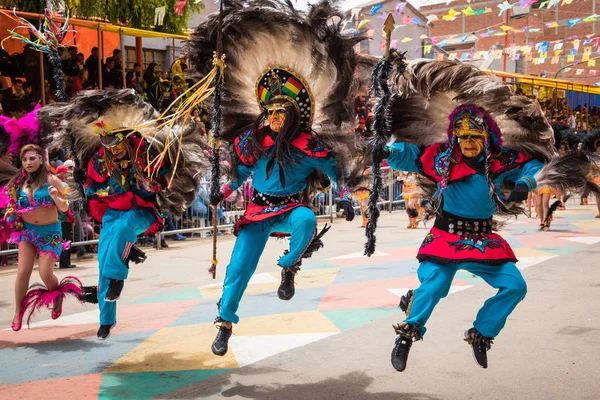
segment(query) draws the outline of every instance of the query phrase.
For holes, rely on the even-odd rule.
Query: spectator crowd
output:
[[[112,55],[100,61],[98,47],[92,48],[90,56],[86,58],[74,45],[63,49],[61,55],[63,73],[67,95],[71,97],[85,90],[104,88],[132,88],[142,96],[159,111],[165,111],[182,94],[188,89],[188,82],[184,75],[188,67],[185,55],[181,54],[172,64],[169,71],[161,71],[161,66],[153,62],[148,64],[144,70],[139,63],[134,63],[132,69],[124,70],[122,53],[120,49],[113,50]],[[0,48],[0,114],[18,119],[41,102],[43,92],[46,103],[57,102],[54,92],[55,84],[52,80],[47,60],[43,62],[45,80],[41,83],[41,73],[40,54],[27,44],[22,53],[10,54]],[[206,135],[208,128],[208,113],[200,108],[191,113]]]

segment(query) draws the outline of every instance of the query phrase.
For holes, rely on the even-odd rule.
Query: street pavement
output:
[[[567,211],[559,211],[550,232],[537,232],[538,220],[523,218],[512,222],[503,233],[520,260],[518,265],[528,283],[528,294],[509,319],[489,353],[489,369],[482,369],[473,361],[469,346],[462,339],[463,331],[469,329],[479,307],[495,292],[480,279],[462,270],[457,274],[448,297],[440,302],[428,324],[428,332],[423,341],[413,345],[406,372],[394,372],[389,360],[395,336],[391,325],[404,318],[397,305],[402,294],[418,285],[415,256],[426,229],[407,230],[404,212],[383,213],[379,226],[377,251],[372,258],[363,257],[364,233],[358,217],[354,222],[337,221],[324,239],[325,247],[305,261],[298,276],[296,296],[287,303],[276,298],[280,275],[276,262],[287,247],[287,241],[271,239],[239,308],[240,322],[235,328],[226,357],[214,357],[209,348],[217,331],[213,324],[224,273],[234,241],[231,235],[219,237],[219,260],[217,280],[208,277],[212,245],[209,239],[169,242],[169,249],[148,252],[148,260],[143,265],[133,265],[118,307],[118,323],[108,341],[97,341],[98,311],[93,305],[83,306],[72,300],[65,304],[63,316],[54,322],[47,310],[36,316],[30,328],[12,332],[14,270],[0,270],[0,326],[8,329],[0,330],[0,399],[196,399],[219,398],[258,399],[415,399],[600,399],[600,336],[600,219],[594,219],[595,206],[580,206],[570,203]],[[65,272],[57,270],[58,276],[75,275],[90,285],[98,278],[93,259]],[[36,271],[31,282],[40,281]]]

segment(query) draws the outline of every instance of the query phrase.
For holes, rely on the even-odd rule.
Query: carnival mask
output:
[[[465,135],[458,138],[459,147],[463,155],[468,158],[473,158],[478,157],[482,153],[484,146],[484,136],[475,136]]]
[[[127,153],[127,146],[126,141],[122,141],[115,145],[115,146],[108,149],[113,156],[119,159],[122,159],[126,157]]]
[[[458,139],[458,144],[463,155],[467,158],[474,158],[479,156],[483,152],[485,136],[488,136],[488,127],[486,122],[482,116],[473,114],[469,112],[465,112],[462,118],[454,120],[454,128],[452,132]]]
[[[286,119],[286,114],[285,116],[286,108],[286,104],[273,104],[267,108],[267,119],[271,130],[276,133],[280,132]]]

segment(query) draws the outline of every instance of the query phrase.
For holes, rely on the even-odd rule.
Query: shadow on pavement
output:
[[[336,378],[325,379],[317,382],[263,385],[246,385],[234,382],[234,378],[229,375],[228,382],[219,383],[224,377],[217,377],[205,382],[190,385],[185,388],[165,394],[157,398],[170,399],[188,399],[205,398],[212,395],[228,398],[258,399],[262,400],[273,399],[281,400],[308,399],[339,399],[350,400],[354,399],[367,400],[440,400],[440,398],[422,393],[380,392],[372,392],[377,389],[369,387],[375,379],[360,371],[355,371]],[[265,374],[264,368],[254,372],[252,367],[246,367],[242,371],[238,370],[232,374],[254,375]],[[214,389],[227,386],[232,386],[222,391]],[[290,374],[289,381],[294,380]],[[281,370],[275,371],[282,374]],[[211,381],[215,383],[211,386]]]

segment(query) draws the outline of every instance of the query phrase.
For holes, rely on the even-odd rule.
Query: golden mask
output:
[[[276,133],[280,132],[281,128],[282,128],[286,118],[285,112],[287,106],[291,106],[291,103],[277,103],[267,107],[267,119],[271,130]]]

